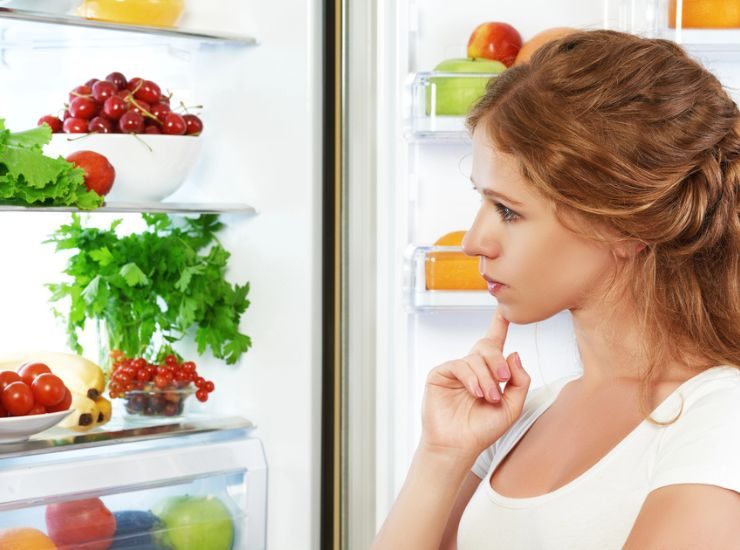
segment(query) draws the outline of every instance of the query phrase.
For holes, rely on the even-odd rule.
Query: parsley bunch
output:
[[[46,285],[52,291],[51,302],[70,299],[69,309],[64,315],[55,308],[53,312],[65,320],[70,345],[77,353],[82,353],[78,331],[83,330],[87,319],[102,320],[107,330],[108,350],[120,349],[127,357],[143,357],[153,361],[172,350],[170,344],[181,340],[194,326],[198,354],[210,348],[214,356],[232,364],[251,346],[250,337],[238,331],[241,316],[249,306],[249,283],[242,286],[229,284],[224,277],[229,254],[216,239],[216,234],[223,226],[216,215],[202,215],[195,219],[186,218],[183,227],[176,227],[170,218],[163,214],[142,214],[147,226],[145,231],[120,237],[115,233],[121,219],[113,222],[109,229],[84,227],[78,214],[73,214],[71,223],[56,230],[46,242],[56,243],[56,250],[77,250],[69,260],[65,272],[73,281]],[[169,342],[157,350],[155,340]]]
[[[41,148],[50,141],[52,133],[50,127],[45,124],[33,129],[22,132],[12,133],[4,127],[4,119],[0,119],[0,203],[30,206],[73,206],[85,210],[94,210],[103,204],[103,197],[87,189],[84,183],[84,172],[61,157],[53,158],[45,156]]]

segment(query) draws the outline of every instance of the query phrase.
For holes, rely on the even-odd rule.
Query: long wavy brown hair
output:
[[[567,226],[595,239],[616,235],[616,239],[645,245],[619,273],[637,308],[637,323],[645,337],[643,353],[648,360],[639,389],[640,409],[651,422],[665,424],[650,418],[649,388],[667,360],[700,359],[692,366],[698,372],[716,364],[740,367],[740,295],[738,282],[740,247],[740,111],[716,77],[669,40],[643,38],[613,31],[602,30],[575,33],[542,46],[527,63],[510,69],[490,81],[485,95],[474,107],[467,121],[470,132],[482,121],[497,149],[517,157],[523,176],[546,197],[553,200],[559,219]]]

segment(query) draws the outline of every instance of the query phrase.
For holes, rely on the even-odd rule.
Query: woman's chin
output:
[[[526,325],[539,322],[544,321],[560,313],[563,309],[526,308],[509,305],[499,302],[498,306],[498,310],[504,318],[513,324]]]

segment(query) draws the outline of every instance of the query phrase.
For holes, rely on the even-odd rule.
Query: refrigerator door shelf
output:
[[[410,75],[406,84],[405,105],[406,118],[404,132],[406,139],[410,141],[429,141],[470,142],[470,136],[465,126],[465,116],[474,102],[482,96],[487,82],[497,75],[489,73],[420,72]]]
[[[421,312],[474,310],[493,311],[497,304],[496,299],[485,290],[486,284],[478,274],[477,259],[465,256],[460,246],[421,246],[411,245],[406,254],[404,280],[407,309],[412,312]]]
[[[730,8],[731,2],[724,3],[727,8],[724,13],[717,11],[713,5],[699,11],[687,8],[686,3],[682,3],[683,17],[675,12],[679,4],[674,0],[622,0],[605,8],[612,13],[607,13],[607,17],[616,30],[647,36],[675,41],[690,51],[709,53],[713,52],[722,55],[728,52],[740,53],[740,23],[737,19],[737,12]]]

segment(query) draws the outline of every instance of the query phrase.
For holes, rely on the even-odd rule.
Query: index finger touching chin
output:
[[[499,350],[503,350],[504,345],[506,338],[509,324],[508,320],[504,318],[500,311],[497,309],[493,315],[485,336],[487,338],[493,341]]]

